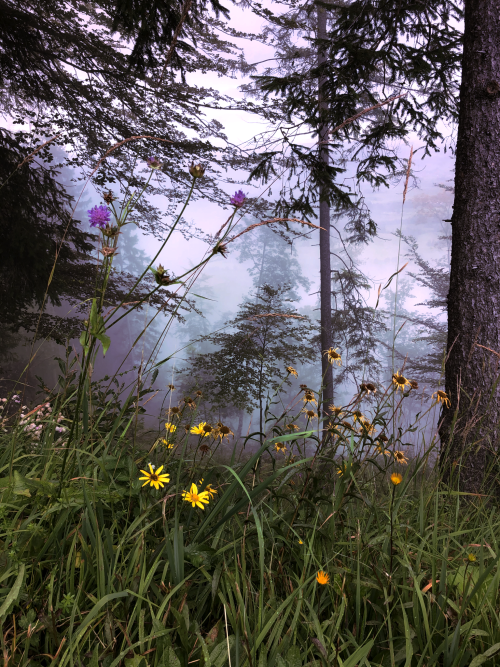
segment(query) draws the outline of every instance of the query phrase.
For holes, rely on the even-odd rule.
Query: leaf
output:
[[[211,662],[214,667],[223,667],[228,660],[228,642],[230,651],[235,643],[235,635],[231,635],[226,639],[224,640],[216,646],[210,655]]]
[[[286,655],[286,662],[288,663],[288,667],[302,667],[302,660],[301,653],[300,649],[296,646],[292,646],[288,651]]]
[[[486,652],[475,657],[470,664],[469,667],[478,667],[487,661],[491,658],[499,654],[500,652],[500,643],[497,643],[489,648]]]
[[[21,590],[24,582],[25,568],[24,562],[20,566],[18,574],[13,586],[12,587],[2,605],[0,608],[0,619],[4,619],[10,611],[12,607],[17,601],[20,595]]]
[[[22,477],[16,469],[13,474],[14,480],[14,486],[13,490],[15,494],[25,496],[29,498],[31,497],[30,490],[26,487],[28,486],[23,476]]]
[[[142,656],[138,654],[133,654],[135,655],[131,658],[125,658],[124,661],[125,667],[146,667],[148,664],[143,656]]]
[[[318,649],[325,659],[327,659],[328,655],[326,649],[323,645],[320,640],[316,638],[312,638],[311,640],[312,642]]]
[[[361,646],[350,656],[343,663],[343,667],[354,667],[361,663],[367,656],[371,649],[374,643],[374,640],[370,640],[365,644]]]

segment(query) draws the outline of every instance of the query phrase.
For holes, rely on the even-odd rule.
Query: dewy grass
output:
[[[104,314],[106,282],[119,239],[101,211],[95,219],[105,224],[98,287],[81,340],[83,352],[60,361],[59,387],[33,410],[19,404],[16,396],[0,402],[0,615],[4,665],[39,667],[188,667],[340,667],[402,665],[406,667],[494,665],[500,652],[499,563],[500,519],[488,496],[463,494],[440,482],[438,471],[429,464],[436,443],[433,439],[422,456],[408,458],[406,436],[417,427],[391,429],[395,412],[418,385],[398,370],[384,389],[366,381],[347,406],[330,406],[328,419],[320,421],[316,412],[320,395],[304,386],[294,402],[279,414],[279,390],[268,399],[263,432],[249,433],[243,444],[235,441],[230,426],[199,421],[199,395],[170,403],[163,433],[147,448],[138,448],[130,434],[144,386],[136,383],[111,394],[101,391],[91,372],[98,348],[109,346],[108,331],[121,316]],[[176,281],[162,266],[153,270],[157,290]],[[211,254],[193,270],[196,276],[232,230],[233,214]],[[114,218],[118,229],[130,207],[131,199]],[[341,355],[335,349],[327,352],[333,365],[341,364]],[[437,390],[435,402],[416,421],[448,397]],[[235,194],[235,211],[243,204],[241,193]],[[198,166],[190,174],[201,178]]]

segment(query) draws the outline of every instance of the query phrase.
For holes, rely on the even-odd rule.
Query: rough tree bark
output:
[[[332,367],[324,353],[332,347],[332,320],[331,297],[331,262],[330,239],[330,207],[327,200],[328,194],[325,186],[320,186],[319,196],[320,202],[319,220],[320,228],[320,312],[323,391],[323,411],[325,415],[329,404],[333,402],[333,378]],[[328,127],[327,122],[321,122],[321,117],[327,118],[328,108],[328,102],[323,92],[327,77],[320,76],[318,82],[318,101],[320,120],[318,139],[320,143],[320,160],[327,165],[329,160],[328,139]],[[319,40],[326,40],[327,17],[325,7],[317,5],[317,36]],[[320,45],[318,52],[318,67],[326,62],[326,56]]]
[[[500,0],[465,0],[464,46],[456,159],[454,211],[452,217],[452,247],[450,288],[448,298],[448,345],[445,372],[445,389],[451,403],[448,409],[444,404],[441,415],[441,460],[447,480],[455,470],[462,490],[477,492],[491,482],[486,477],[489,466],[498,450],[500,411],[500,387],[496,385],[500,357],[493,353],[500,353]],[[456,411],[458,418],[453,432],[452,423]]]

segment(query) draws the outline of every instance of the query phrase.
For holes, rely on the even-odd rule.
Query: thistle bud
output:
[[[151,156],[147,158],[147,166],[152,169],[156,170],[160,169],[163,165],[164,164],[160,162],[157,157],[155,157]]]
[[[164,267],[160,264],[156,270],[152,268],[150,269],[155,277],[156,283],[161,286],[169,285],[171,283],[171,279],[168,273]]]
[[[218,253],[222,255],[225,259],[227,251],[228,253],[227,244],[221,243],[219,242],[214,248],[212,252],[214,255]]]
[[[109,191],[103,194],[103,198],[106,204],[110,205],[116,198],[113,194],[111,190],[109,190]]]
[[[195,178],[202,178],[205,172],[205,167],[200,164],[195,165],[193,161],[189,169],[190,174]]]

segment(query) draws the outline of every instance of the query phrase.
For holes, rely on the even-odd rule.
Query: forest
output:
[[[493,667],[500,658],[500,0],[0,0],[0,638],[4,667]]]

